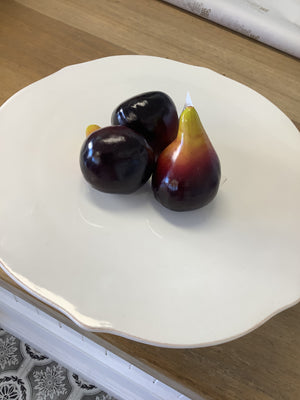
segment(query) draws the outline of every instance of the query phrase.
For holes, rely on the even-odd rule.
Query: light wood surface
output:
[[[18,0],[0,0],[0,104],[21,88],[68,65],[110,55],[125,54],[143,54],[159,56],[210,68],[251,87],[269,99],[281,109],[300,127],[300,65],[299,60],[158,0]],[[180,350],[157,348],[110,335],[98,335],[134,360],[136,364],[194,399],[202,398],[216,400],[298,400],[300,391],[300,303],[274,317],[255,331],[233,342],[208,348]],[[0,270],[0,278],[12,284],[10,279]]]

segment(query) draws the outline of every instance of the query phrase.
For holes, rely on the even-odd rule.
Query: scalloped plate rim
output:
[[[101,328],[86,324],[80,318],[76,317],[76,313],[73,313],[64,308],[50,299],[35,291],[33,287],[31,287],[25,283],[15,275],[12,269],[6,266],[5,262],[0,259],[0,266],[6,274],[12,278],[18,285],[34,296],[60,311],[78,325],[83,328],[90,331],[110,333],[113,334],[145,343],[162,347],[179,348],[189,348],[202,347],[225,343],[243,336],[259,327],[274,316],[300,302],[300,296],[288,304],[283,305],[267,315],[262,319],[248,329],[235,335],[214,341],[210,342],[192,344],[190,343],[184,344],[180,343],[176,344],[172,343],[163,343],[145,339],[141,337],[137,337],[127,332],[111,328]],[[1,105],[0,110],[2,110],[5,105],[12,101],[24,91],[26,91],[31,87],[39,84],[39,82],[50,79],[54,76],[65,70],[79,67],[84,64],[88,64],[105,59],[110,59],[134,57],[139,58],[152,58],[161,59],[170,62],[180,64],[198,69],[200,68],[211,72],[220,76],[224,79],[229,80],[237,85],[240,85],[250,90],[274,106],[286,119],[295,129],[297,129],[291,120],[273,103],[262,95],[246,85],[232,79],[208,68],[185,63],[160,57],[143,55],[144,56],[134,55],[121,55],[119,56],[111,56],[66,66],[53,73],[34,82],[21,89],[14,94]]]

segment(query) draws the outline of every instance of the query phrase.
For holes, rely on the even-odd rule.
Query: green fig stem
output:
[[[196,110],[193,106],[187,106],[182,112],[179,119],[179,125],[178,134],[181,140],[188,140],[194,138],[194,140],[197,136],[201,137],[205,131],[202,124],[198,114]]]

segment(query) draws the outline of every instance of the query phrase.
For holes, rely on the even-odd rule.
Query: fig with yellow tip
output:
[[[201,122],[196,110],[191,104],[190,98],[188,96],[188,104],[184,109],[180,117],[177,138],[162,152],[158,158],[157,163],[152,179],[152,188],[156,199],[164,206],[169,209],[176,211],[184,211],[196,209],[204,206],[213,200],[218,191],[221,174],[220,162],[217,154]]]

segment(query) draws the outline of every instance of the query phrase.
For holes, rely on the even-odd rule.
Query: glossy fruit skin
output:
[[[134,192],[142,186],[150,177],[154,168],[154,158],[153,151],[144,138],[125,126],[111,126],[103,128],[92,133],[85,141],[82,146],[80,154],[80,168],[85,179],[89,183],[96,189],[103,192],[110,193],[128,194]]]
[[[185,211],[192,210],[203,207],[213,200],[218,191],[221,174],[221,168],[218,156],[204,130],[193,136],[183,130],[179,127],[179,131],[176,140],[169,145],[161,154],[158,159],[156,167],[152,177],[152,187],[155,198],[166,208],[176,211]],[[196,124],[196,128],[203,127],[199,119],[200,125]]]
[[[154,91],[150,92],[146,92],[133,97],[120,104],[112,113],[111,122],[114,125],[125,125],[145,137],[146,140],[153,149],[156,156],[157,157],[165,147],[171,143],[176,138],[178,127],[178,116],[175,104],[169,96],[163,92],[159,91]]]

